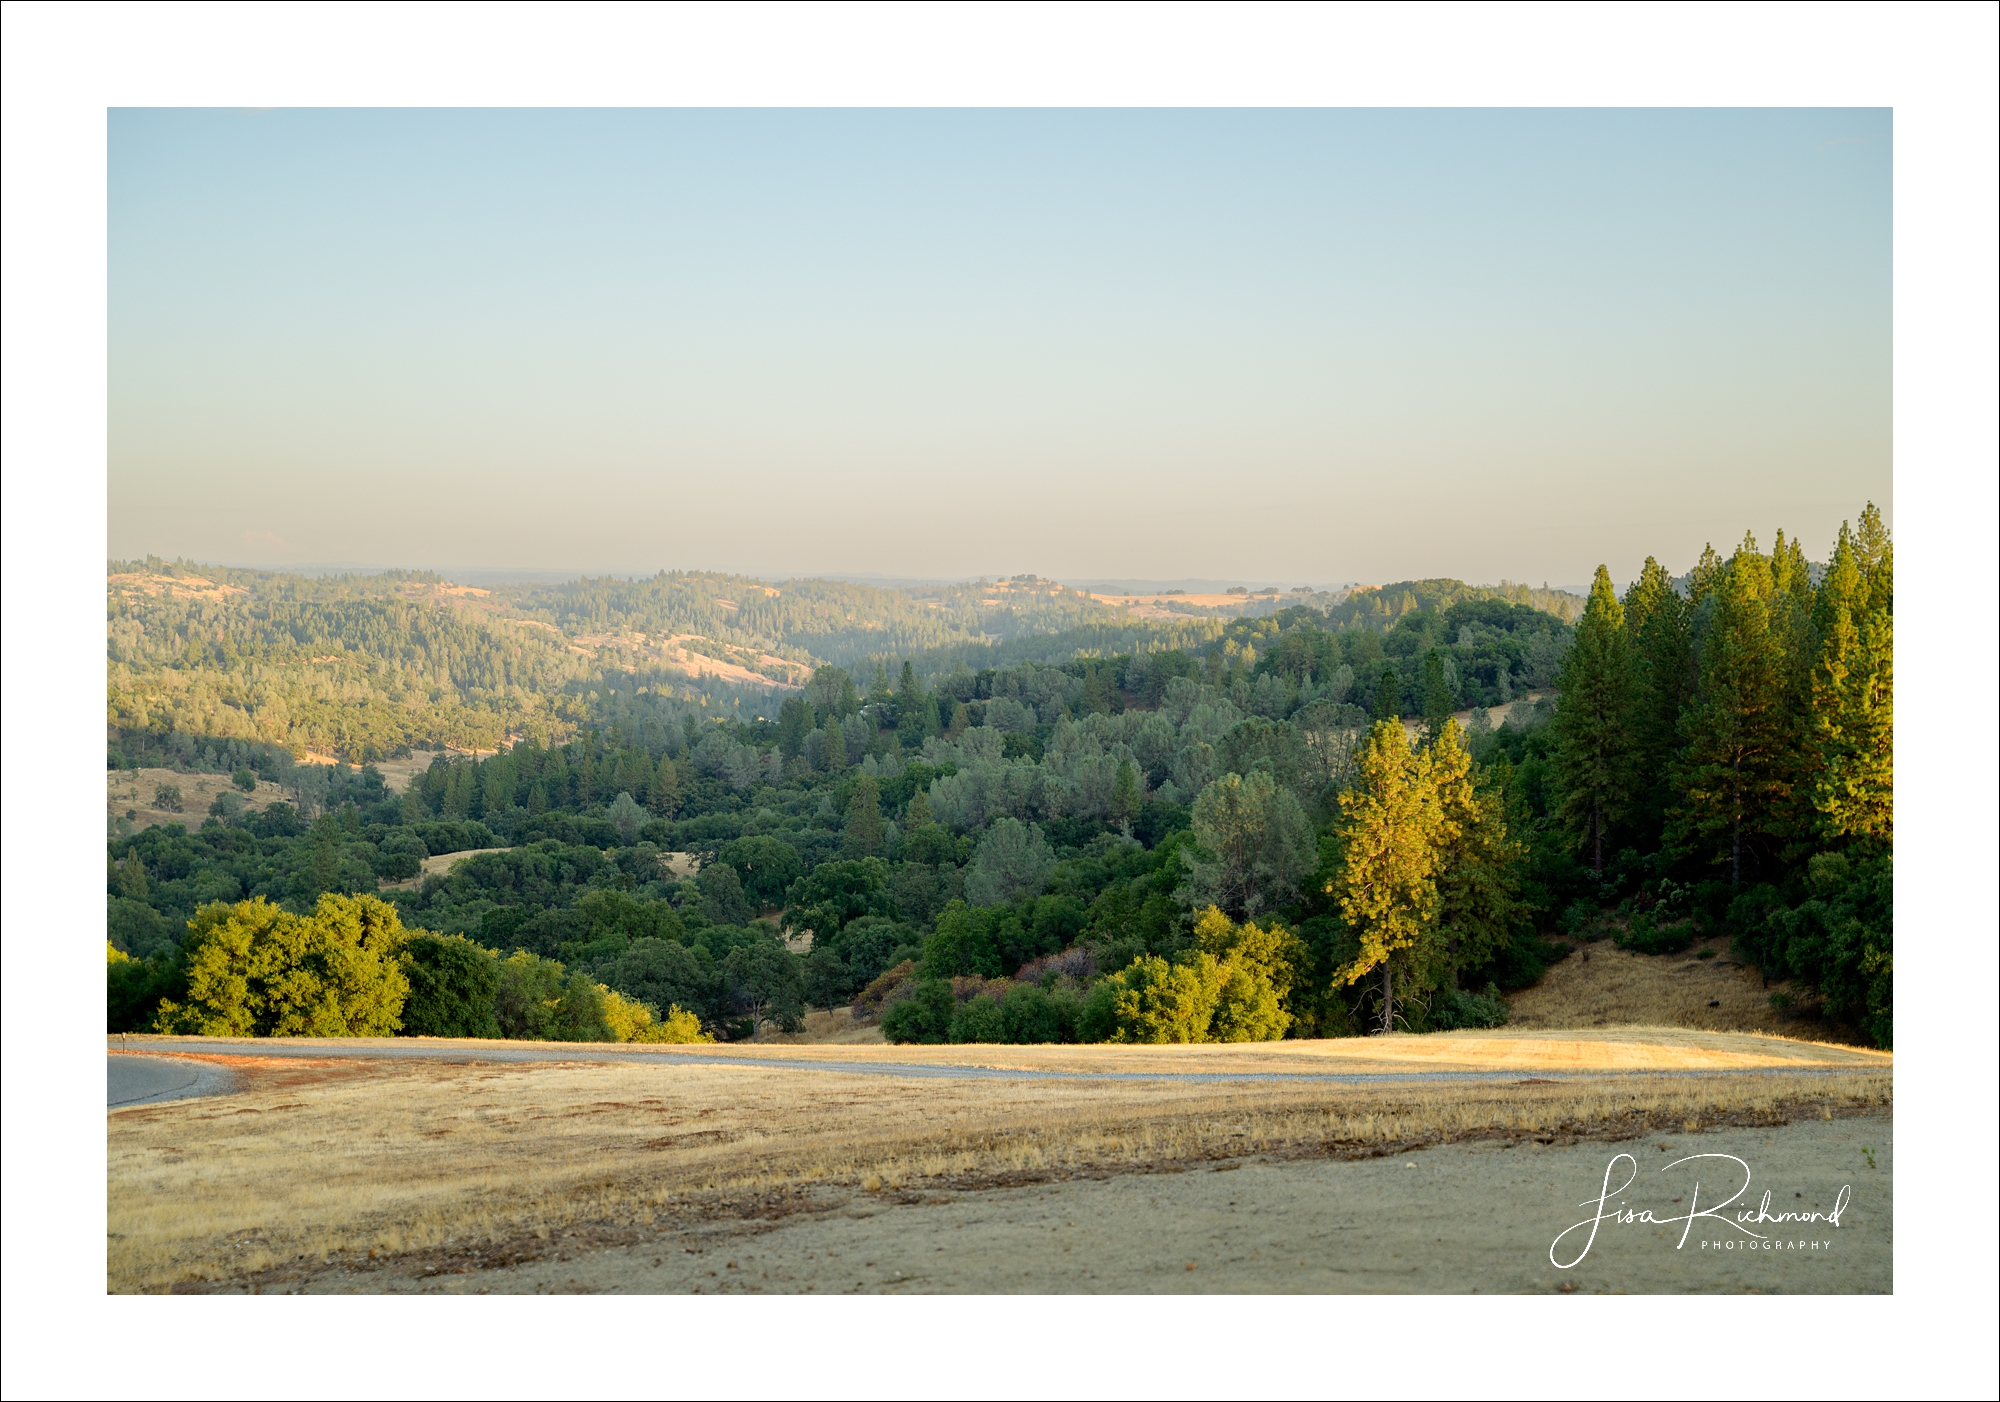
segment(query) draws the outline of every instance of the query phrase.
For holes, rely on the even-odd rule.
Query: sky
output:
[[[1784,527],[1817,559],[1869,498],[1891,513],[1891,122],[1888,110],[1452,110],[112,111],[109,122],[109,553],[271,567],[394,566],[462,572],[700,570],[941,578],[999,574],[1299,584],[1433,577],[1579,584],[1602,562],[1622,584],[1650,553],[1678,573],[1702,550]]]

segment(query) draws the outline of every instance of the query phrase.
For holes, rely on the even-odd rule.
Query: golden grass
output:
[[[1617,948],[1608,940],[1578,945],[1569,957],[1552,966],[1536,986],[1510,996],[1511,1028],[1532,1032],[1605,1028],[1639,1023],[1711,1031],[1753,1032],[1791,1036],[1835,1034],[1833,1026],[1817,1030],[1816,1021],[1799,1014],[1812,1001],[1785,982],[1766,986],[1757,971],[1735,963],[1725,939],[1703,941],[1682,955],[1648,956]],[[1796,999],[1798,1006],[1782,1012],[1770,1004],[1773,990]],[[1696,957],[1705,948],[1713,956],[1705,960]]]
[[[1068,1175],[1151,1170],[1242,1154],[1364,1155],[1465,1138],[1625,1136],[1655,1129],[1845,1113],[1891,1103],[1887,1066],[1836,1074],[1380,1085],[952,1080],[788,1073],[777,1056],[769,1067],[634,1064],[250,1063],[251,1089],[240,1095],[115,1111],[108,1116],[108,1286],[114,1291],[152,1290],[365,1257],[440,1252],[483,1261],[534,1252],[553,1232],[642,1230],[666,1214],[757,1212],[808,1193],[971,1185]]]
[[[867,1045],[886,1045],[879,1023],[866,1022],[856,1023],[850,1007],[837,1007],[830,1011],[812,1011],[805,1015],[801,1029],[793,1034],[766,1032],[760,1039],[759,1045],[811,1045],[822,1046]]]
[[[230,775],[186,773],[164,768],[146,768],[138,770],[107,770],[107,816],[114,819],[136,810],[135,830],[161,824],[180,823],[193,830],[202,824],[215,797],[222,793],[233,793],[247,809],[260,809],[275,801],[292,802],[291,792],[272,782],[260,781],[254,794],[246,794],[235,787]],[[174,813],[152,806],[156,788],[164,783],[180,788],[184,812]]]

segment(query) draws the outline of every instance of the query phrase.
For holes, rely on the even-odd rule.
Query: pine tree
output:
[[[1727,574],[1728,566],[1709,543],[1688,576],[1688,599],[1691,606],[1698,607],[1703,601],[1720,588]]]
[[[1423,666],[1424,712],[1423,718],[1426,742],[1435,744],[1450,722],[1453,698],[1446,679],[1444,657],[1440,649],[1432,648],[1425,655]]]
[[[1815,767],[1811,798],[1823,837],[1833,839],[1864,837],[1887,843],[1893,840],[1893,618],[1887,607],[1871,610],[1857,621],[1857,607],[1866,608],[1876,596],[1874,581],[1864,576],[1853,540],[1844,524],[1819,595],[1816,621],[1822,644],[1812,678],[1813,755]],[[1886,548],[1870,544],[1880,571],[1887,572]],[[1880,597],[1892,599],[1892,589],[1884,587]]]
[[[1343,862],[1329,893],[1337,896],[1341,913],[1360,944],[1358,957],[1335,973],[1335,982],[1349,985],[1375,972],[1381,977],[1380,1031],[1393,1031],[1395,1002],[1394,957],[1417,946],[1436,916],[1439,901],[1435,876],[1441,846],[1455,835],[1442,812],[1429,754],[1414,754],[1399,720],[1377,721],[1358,752],[1356,782],[1340,795]]]
[[[1732,885],[1740,883],[1747,862],[1782,836],[1782,814],[1789,796],[1796,753],[1784,707],[1783,658],[1769,625],[1768,608],[1759,590],[1769,582],[1760,560],[1739,555],[1715,593],[1716,608],[1701,643],[1700,690],[1684,719],[1685,745],[1678,770],[1679,803],[1669,819],[1667,841],[1676,848],[1729,866]]]
[[[1376,722],[1398,720],[1402,710],[1401,683],[1395,668],[1385,668],[1380,677],[1374,705],[1374,718]]]
[[[1509,837],[1505,815],[1504,774],[1490,773],[1483,778],[1474,770],[1458,725],[1450,723],[1432,749],[1432,780],[1437,790],[1446,839],[1438,854],[1436,884],[1439,898],[1434,938],[1427,942],[1433,954],[1430,986],[1456,986],[1459,970],[1487,963],[1506,946],[1529,913],[1520,896],[1524,857],[1520,844]]]
[[[1659,563],[1649,555],[1638,579],[1629,587],[1624,602],[1626,632],[1632,652],[1634,689],[1633,756],[1637,777],[1632,817],[1643,844],[1656,845],[1673,797],[1671,774],[1680,743],[1681,716],[1694,687],[1688,631],[1689,606]]]
[[[1128,822],[1138,814],[1141,798],[1138,770],[1130,758],[1120,760],[1116,773],[1112,801],[1113,815],[1122,822]]]
[[[1565,824],[1590,855],[1594,871],[1603,872],[1605,836],[1627,813],[1637,787],[1634,760],[1635,706],[1630,642],[1624,626],[1624,611],[1612,588],[1607,568],[1598,566],[1585,611],[1558,677],[1559,704],[1552,724],[1553,766]]]
[[[850,859],[871,857],[881,845],[885,833],[880,811],[879,786],[874,779],[864,776],[857,781],[847,806],[843,842],[843,854]]]
[[[650,789],[650,804],[653,810],[663,817],[671,818],[677,809],[679,785],[677,767],[671,758],[662,755]]]

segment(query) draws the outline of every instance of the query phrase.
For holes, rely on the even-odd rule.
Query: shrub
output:
[[[1023,965],[1015,976],[1017,982],[1038,984],[1045,987],[1067,980],[1079,985],[1087,984],[1099,970],[1092,949],[1079,945],[1055,954],[1042,956]]]
[[[624,1000],[579,972],[570,972],[559,962],[519,950],[500,964],[500,977],[495,999],[495,1016],[503,1036],[512,1039],[575,1042],[617,1041],[611,1022]]]
[[[1558,920],[1558,928],[1565,934],[1573,938],[1591,938],[1589,931],[1598,918],[1599,908],[1595,903],[1584,899],[1577,899],[1565,908]]]
[[[1691,946],[1694,936],[1693,924],[1689,921],[1663,926],[1657,924],[1652,913],[1643,912],[1631,918],[1628,929],[1613,938],[1616,945],[1640,954],[1657,955],[1681,953]]]
[[[164,1000],[187,998],[185,967],[179,948],[170,944],[144,960],[129,958],[110,944],[108,950],[107,1031],[120,1032],[147,1030],[154,1025],[155,1013]]]
[[[852,1005],[853,1015],[857,1021],[884,1015],[887,1006],[907,995],[913,986],[916,967],[916,960],[906,958],[893,967],[885,970],[874,978],[857,996]]]
[[[1206,951],[1189,951],[1174,965],[1157,956],[1141,956],[1125,969],[1104,979],[1097,987],[1111,989],[1114,1029],[1106,1040],[1118,1043],[1156,1044],[1204,1042],[1210,1040],[1210,1028],[1224,980],[1223,969]]]
[[[664,1044],[691,1044],[710,1043],[715,1039],[702,1030],[700,1019],[692,1012],[670,1005],[666,1014],[657,1020],[641,1023],[633,1035],[626,1039],[634,1042]],[[651,1009],[639,1004],[641,1011],[651,1018]]]
[[[237,768],[232,775],[232,783],[238,789],[246,793],[253,793],[259,780],[255,771],[246,766]]]
[[[950,984],[938,979],[928,979],[916,983],[908,996],[890,1005],[882,1015],[882,1027],[885,1039],[892,1043],[940,1044],[948,1039],[957,1007]]]
[[[951,1043],[997,1043],[1009,1041],[1005,1019],[1000,1002],[988,991],[959,1005],[950,1022],[948,1036]]]
[[[1454,989],[1444,989],[1433,999],[1429,1012],[1429,1024],[1437,1030],[1480,1029],[1504,1026],[1509,1020],[1510,1010],[1500,995],[1497,985],[1490,982],[1483,994],[1474,994]]]
[[[497,1038],[501,1033],[493,1010],[500,981],[500,964],[497,954],[460,935],[443,936],[424,932],[415,935],[403,949],[402,964],[410,989],[402,1014],[404,1035],[419,1036]]]
[[[1006,1041],[1017,1044],[1070,1042],[1076,1040],[1076,1027],[1082,1001],[1073,989],[1059,988],[1052,991],[1033,983],[1020,983],[1009,989],[1000,1003]]]

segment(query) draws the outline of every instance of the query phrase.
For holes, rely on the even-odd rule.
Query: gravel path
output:
[[[238,1088],[238,1078],[229,1071],[207,1062],[178,1058],[115,1054],[108,1055],[107,1076],[107,1109],[230,1093]]]

